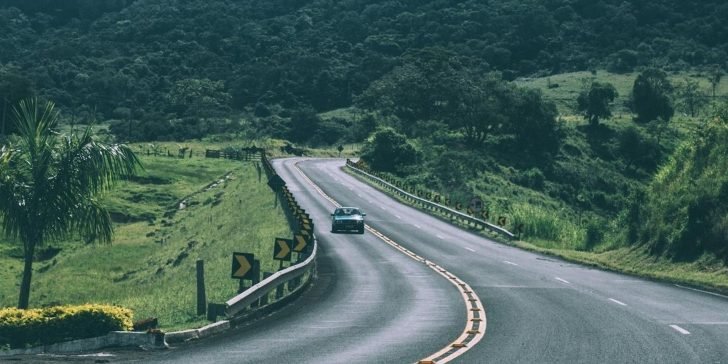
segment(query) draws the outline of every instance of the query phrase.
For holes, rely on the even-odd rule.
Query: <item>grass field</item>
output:
[[[265,175],[260,179],[253,163],[195,157],[183,159],[150,156],[140,153],[145,170],[135,180],[122,184],[103,198],[117,222],[113,242],[109,245],[86,245],[74,242],[52,243],[52,247],[61,249],[57,255],[35,263],[30,306],[61,304],[80,304],[89,302],[115,304],[130,308],[135,312],[135,318],[158,317],[164,330],[198,326],[205,323],[204,318],[196,316],[196,291],[195,268],[196,260],[204,259],[208,301],[220,303],[235,296],[239,282],[230,278],[232,252],[254,253],[261,262],[261,271],[272,272],[278,270],[278,262],[272,260],[274,237],[290,238],[291,233],[280,206],[274,207],[275,196],[266,183]],[[4,241],[0,246],[0,306],[12,306],[16,304],[21,272],[20,247]],[[202,189],[214,182],[213,187]],[[185,207],[180,209],[181,199]]]
[[[518,79],[516,82],[519,86],[538,89],[542,90],[546,98],[555,102],[561,115],[566,118],[573,115],[577,105],[576,101],[579,94],[584,88],[584,83],[591,80],[611,83],[618,92],[618,97],[614,102],[614,107],[613,111],[616,119],[630,119],[631,115],[626,105],[632,91],[633,85],[638,73],[615,74],[600,70],[594,73],[584,71],[560,74],[547,77]],[[687,78],[698,81],[702,91],[708,95],[712,95],[712,87],[706,75],[695,73],[684,73],[680,74],[667,75],[674,87],[682,82]],[[722,97],[728,94],[728,79],[724,77],[716,88],[716,95]]]

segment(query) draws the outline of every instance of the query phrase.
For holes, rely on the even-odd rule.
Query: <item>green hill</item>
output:
[[[647,245],[653,254],[663,254],[676,261],[692,261],[706,253],[728,263],[728,114],[724,109],[712,118],[708,119],[697,134],[683,143],[676,151],[665,166],[661,168],[646,190],[644,201],[640,201],[635,218],[631,225],[630,233],[641,243]]]

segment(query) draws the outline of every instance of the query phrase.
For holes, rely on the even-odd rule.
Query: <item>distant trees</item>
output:
[[[638,75],[634,82],[632,92],[632,107],[636,115],[635,121],[643,123],[659,119],[668,122],[674,114],[674,107],[671,99],[671,95],[673,88],[664,71],[656,69],[647,69]]]
[[[204,77],[203,79],[186,79],[177,81],[167,95],[167,100],[174,111],[181,116],[193,115],[198,116],[211,116],[226,115],[230,110],[230,105],[232,97],[225,89],[223,81],[213,81]]]
[[[32,95],[33,92],[32,81],[25,76],[17,67],[10,65],[0,65],[0,135],[5,135],[15,130],[14,123],[9,123],[9,117],[11,114],[11,107],[19,101]]]
[[[125,145],[109,145],[98,142],[92,135],[90,126],[81,134],[71,134],[59,139],[56,133],[58,114],[54,109],[54,104],[39,105],[37,99],[22,100],[14,111],[19,136],[14,142],[2,147],[0,154],[0,226],[5,235],[16,239],[23,244],[24,267],[21,281],[18,308],[25,309],[29,304],[33,262],[36,248],[53,239],[63,238],[78,233],[88,242],[98,241],[109,242],[112,236],[112,224],[109,215],[95,197],[100,192],[108,190],[114,182],[134,174],[140,164],[132,150]]]
[[[588,89],[582,90],[577,99],[578,109],[588,121],[590,125],[598,125],[600,119],[612,117],[611,104],[618,95],[618,93],[613,85],[609,83],[603,83],[594,81],[589,84]]]

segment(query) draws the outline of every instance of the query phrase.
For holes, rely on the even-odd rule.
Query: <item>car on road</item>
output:
[[[363,234],[365,229],[364,217],[366,214],[356,207],[340,207],[335,209],[331,215],[332,219],[331,232],[346,231],[356,231],[360,234]]]

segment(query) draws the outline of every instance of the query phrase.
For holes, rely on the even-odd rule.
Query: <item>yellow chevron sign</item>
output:
[[[301,252],[302,251],[307,247],[308,243],[308,239],[303,235],[297,235],[299,234],[295,235],[295,244],[293,250],[297,252]]]
[[[274,260],[289,261],[291,260],[291,248],[293,245],[293,241],[288,239],[276,238],[274,248]]]
[[[245,279],[252,280],[255,272],[252,268],[253,268],[254,254],[244,253],[233,253],[232,266],[232,270],[231,277],[237,279]]]

